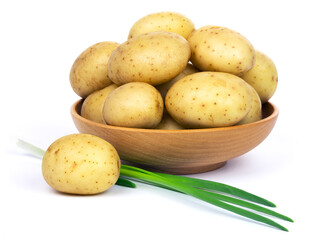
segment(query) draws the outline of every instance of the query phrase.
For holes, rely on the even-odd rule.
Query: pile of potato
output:
[[[127,41],[121,44],[109,41],[101,42],[89,47],[75,60],[70,73],[70,82],[75,93],[84,99],[81,111],[81,116],[90,120],[100,123],[123,127],[169,129],[202,128],[220,127],[244,124],[260,120],[262,116],[261,108],[263,103],[267,102],[273,95],[277,87],[277,71],[274,63],[268,56],[254,49],[253,45],[242,35],[237,32],[227,28],[218,26],[206,26],[196,29],[192,21],[179,13],[167,12],[161,12],[148,15],[138,20],[130,29]]]

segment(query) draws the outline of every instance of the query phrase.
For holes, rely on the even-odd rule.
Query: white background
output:
[[[327,24],[328,20],[325,1],[209,1],[205,0],[199,1],[109,1],[16,1],[1,1],[0,8],[0,94],[1,148],[0,171],[0,239],[199,239],[300,239],[327,239],[327,200],[324,196],[327,180],[327,81],[328,49]],[[276,210],[293,218],[295,223],[276,220],[289,229],[288,233],[250,221],[186,196],[140,184],[136,190],[115,186],[103,194],[86,197],[59,194],[50,188],[42,178],[40,161],[15,147],[16,138],[21,138],[44,148],[61,136],[77,132],[69,112],[70,106],[79,98],[71,89],[68,77],[71,66],[76,57],[86,48],[100,41],[111,41],[124,42],[133,23],[145,15],[159,11],[177,11],[189,17],[198,28],[209,24],[225,26],[240,32],[252,42],[256,49],[263,51],[275,61],[279,74],[279,86],[271,101],[279,107],[280,113],[276,126],[266,140],[251,152],[232,160],[224,168],[193,176],[229,184],[252,192],[273,201],[278,206]]]

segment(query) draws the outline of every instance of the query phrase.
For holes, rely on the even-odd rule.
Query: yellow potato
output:
[[[238,121],[237,125],[240,125],[258,121],[262,119],[262,104],[260,98],[257,93],[255,89],[251,86],[249,84],[249,86],[252,90],[253,100],[251,108],[247,115],[239,122]]]
[[[102,89],[106,87],[112,83],[107,74],[107,66],[109,58],[111,54],[119,45],[118,43],[114,42],[107,41],[105,42],[100,42],[91,46],[81,53],[77,58],[73,64],[71,68],[70,75],[70,83],[72,88],[76,94],[83,98],[85,98],[90,94],[95,91]]]
[[[188,63],[185,69],[177,76],[171,80],[167,82],[156,86],[156,87],[159,91],[164,99],[170,87],[176,82],[180,79],[184,77],[193,73],[199,72],[199,70],[194,67],[193,66],[192,64]]]
[[[115,184],[119,177],[121,163],[118,153],[112,145],[106,141],[98,137],[87,134],[72,134],[60,138],[50,145],[43,158],[42,165],[42,171],[44,179],[50,186],[59,191],[62,192],[74,194],[97,194],[105,191]]]
[[[108,76],[113,82],[119,85],[131,82],[145,82],[153,85],[157,85],[168,81],[175,77],[185,69],[190,57],[190,47],[188,43],[184,38],[177,34],[169,32],[149,32],[133,38],[120,45],[117,49],[113,51],[108,63]]]
[[[243,119],[250,110],[252,102],[252,94],[251,89],[245,81],[238,77],[229,73],[211,72],[199,72],[187,76],[181,79],[171,87],[166,96],[165,105],[168,112],[178,123],[187,128],[195,128],[220,127],[233,125]]]
[[[175,33],[180,35],[186,39],[194,29],[194,25],[192,21],[186,17],[181,14],[174,12],[160,12],[156,13],[150,14],[140,19],[136,22],[134,24],[130,30],[128,38],[136,37],[137,36],[148,32],[161,31],[166,31]]]
[[[163,100],[160,94],[156,88],[149,84],[141,82],[134,82],[132,83],[128,83],[121,86],[114,90],[106,99],[103,110],[103,117],[107,124],[116,126],[140,128],[154,128],[160,123],[163,113]]]
[[[100,123],[107,124],[106,123],[103,118],[103,108],[105,101],[107,97],[112,91],[118,87],[118,85],[114,84],[112,84],[102,89],[94,92],[89,95],[88,96],[83,102],[81,110],[81,116],[92,121]]]
[[[253,68],[243,75],[242,78],[247,82],[253,87],[254,87],[260,97],[262,103],[267,102],[274,94],[276,90],[278,82],[278,75],[276,67],[274,63],[268,56],[264,54],[259,51],[256,51],[256,60]]]
[[[255,60],[255,51],[252,45],[245,37],[238,33],[225,27],[213,26],[205,26],[196,30],[189,36],[188,41],[192,50],[191,61],[194,66],[203,71],[214,71],[230,73],[239,76],[251,69]]]
[[[171,130],[175,130],[184,129],[181,125],[176,122],[167,112],[168,111],[164,111],[163,116],[161,122],[157,125],[156,129]]]

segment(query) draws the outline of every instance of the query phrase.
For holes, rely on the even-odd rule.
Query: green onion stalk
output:
[[[217,182],[194,178],[183,176],[160,173],[148,171],[137,167],[121,164],[120,176],[117,181],[116,185],[132,188],[136,188],[136,184],[132,181],[143,183],[188,195],[195,198],[244,217],[273,227],[284,231],[288,231],[288,229],[267,217],[270,217],[268,216],[287,221],[292,222],[294,221],[292,219],[268,208],[269,207],[277,207],[274,203],[256,195],[250,193],[238,188]],[[29,143],[22,140],[18,140],[17,145],[37,157],[42,159],[45,153],[45,151]]]

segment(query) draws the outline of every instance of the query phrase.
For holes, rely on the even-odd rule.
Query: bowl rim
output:
[[[279,113],[279,109],[271,102],[267,102],[264,104],[269,104],[273,108],[273,112],[268,116],[258,121],[250,123],[240,125],[236,125],[224,127],[207,128],[199,129],[153,129],[135,128],[123,127],[117,126],[107,125],[100,123],[95,122],[82,117],[77,111],[78,105],[83,103],[84,99],[80,99],[74,103],[71,107],[70,111],[73,118],[77,118],[78,120],[83,122],[86,124],[92,125],[103,128],[108,129],[119,130],[123,131],[151,133],[164,133],[168,134],[185,133],[210,132],[225,131],[241,129],[246,128],[253,125],[260,125],[273,119],[277,118]]]

